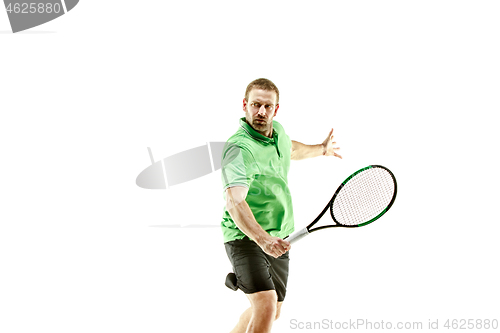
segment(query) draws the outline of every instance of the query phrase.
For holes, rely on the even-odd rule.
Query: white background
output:
[[[325,205],[337,185],[352,172],[371,163],[388,166],[398,178],[398,199],[389,213],[373,225],[354,230],[332,230],[313,234],[293,246],[288,295],[273,332],[292,332],[291,319],[303,322],[324,320],[423,321],[425,329],[428,320],[500,318],[498,254],[498,140],[497,136],[500,78],[500,5],[494,1],[254,1],[250,2],[220,1],[82,1],[69,13],[49,23],[18,34],[12,34],[6,13],[0,9],[0,137],[2,145],[0,183],[0,298],[1,332],[229,332],[248,303],[242,292],[232,292],[222,284],[230,268],[218,227],[223,207],[219,172],[166,190],[144,190],[135,185],[136,176],[151,163],[146,147],[151,147],[156,160],[212,141],[223,141],[236,131],[246,84],[259,77],[270,78],[280,89],[280,107],[277,118],[292,139],[310,144],[321,143],[332,126],[344,159],[322,157],[293,163],[289,177],[298,228],[307,225]],[[166,225],[204,224],[206,228],[169,228]]]

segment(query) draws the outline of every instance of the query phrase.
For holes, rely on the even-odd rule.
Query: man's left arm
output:
[[[315,145],[306,145],[302,143],[292,140],[291,155],[291,160],[300,160],[320,156],[334,156],[339,158],[343,158],[338,154],[336,153],[340,148],[333,146],[337,143],[334,141],[333,130],[332,128],[327,137],[323,143]]]

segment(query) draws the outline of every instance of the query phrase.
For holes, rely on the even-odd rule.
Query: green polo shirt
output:
[[[287,177],[290,165],[291,149],[291,140],[286,134],[282,126],[277,122],[273,120],[273,138],[268,138],[255,131],[251,126],[246,123],[245,118],[241,118],[239,127],[235,134],[227,140],[222,156],[222,173],[223,195],[225,200],[225,189],[234,186],[243,186],[249,189],[246,200],[257,222],[272,236],[283,238],[294,232],[294,222],[291,196],[289,191]],[[245,238],[245,234],[239,230],[225,207],[221,224],[224,242]]]

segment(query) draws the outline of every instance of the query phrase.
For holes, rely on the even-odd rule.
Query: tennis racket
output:
[[[303,229],[287,237],[290,243],[294,243],[313,232],[327,228],[344,227],[351,228],[365,226],[375,221],[385,214],[391,207],[395,201],[397,190],[397,185],[396,180],[392,172],[385,167],[378,165],[370,165],[355,172],[343,181],[329,202],[316,219]],[[320,226],[312,228],[323,216],[328,209],[335,224]]]

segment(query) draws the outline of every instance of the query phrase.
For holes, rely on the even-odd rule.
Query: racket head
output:
[[[386,167],[379,165],[370,165],[355,172],[345,179],[336,191],[331,200],[329,205],[331,217],[335,222],[337,227],[359,227],[367,225],[375,221],[385,214],[392,206],[395,200],[397,192],[397,183],[394,174]]]

